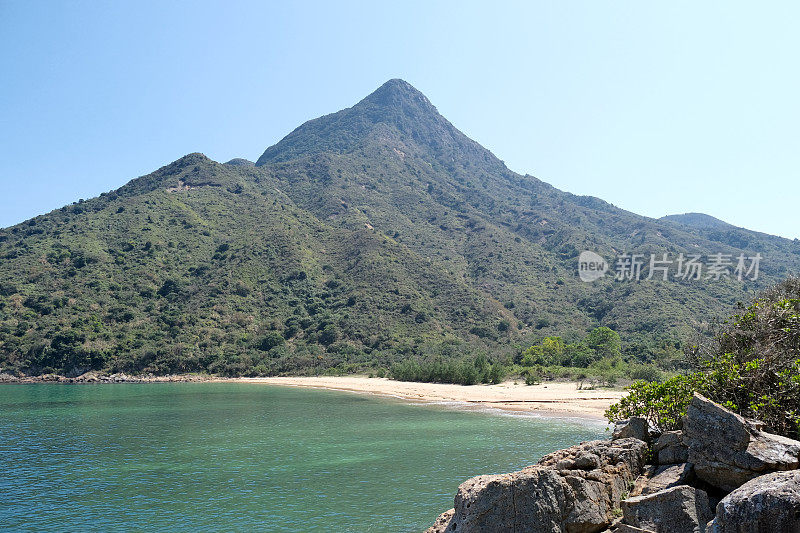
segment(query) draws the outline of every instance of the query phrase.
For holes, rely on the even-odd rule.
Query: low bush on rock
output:
[[[606,417],[612,422],[616,422],[635,416],[641,416],[647,419],[650,426],[661,432],[675,430],[681,428],[681,420],[684,415],[695,391],[701,391],[705,376],[699,373],[688,375],[678,375],[661,383],[655,382],[637,381],[628,388],[629,394],[606,411]]]

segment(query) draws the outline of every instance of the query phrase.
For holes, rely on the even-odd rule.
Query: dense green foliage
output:
[[[613,386],[620,380],[636,380],[661,381],[665,372],[655,363],[645,363],[634,357],[623,355],[621,339],[618,333],[608,327],[602,326],[593,330],[584,338],[573,343],[566,344],[561,337],[553,336],[546,337],[540,342],[521,352],[515,359],[516,366],[513,371],[526,378],[526,382],[536,382],[547,379],[566,379],[597,385]],[[658,359],[664,367],[669,367],[676,356],[675,347],[665,347],[658,352],[663,356]]]
[[[615,422],[635,416],[641,416],[647,419],[651,427],[659,431],[669,431],[679,429],[694,392],[702,390],[705,380],[704,374],[696,373],[688,375],[678,375],[662,382],[637,381],[628,388],[629,394],[608,409],[606,415],[611,422]]]
[[[407,381],[448,383],[467,385],[473,385],[479,383],[501,383],[509,371],[502,363],[489,363],[486,357],[479,354],[474,360],[443,361],[439,359],[432,361],[425,361],[409,360],[393,364],[391,371],[391,377],[398,380]]]
[[[543,344],[546,337],[561,337],[569,365],[645,365],[676,366],[673,355],[683,338],[734,304],[748,288],[761,286],[800,264],[800,244],[735,228],[700,228],[674,221],[657,221],[620,210],[600,200],[566,194],[533,177],[512,173],[495,156],[451,126],[421,94],[404,82],[394,79],[353,107],[306,123],[264,153],[255,167],[242,161],[220,164],[194,153],[109,193],[0,230],[0,370],[31,373],[56,371],[74,375],[89,369],[158,373],[200,371],[240,375],[388,370],[396,362],[469,361],[486,352],[490,364],[510,364],[524,346]],[[732,278],[715,282],[670,281],[616,282],[609,278],[583,284],[576,275],[576,257],[585,248],[612,257],[621,249],[633,253],[762,253],[766,258],[758,281],[747,285]],[[584,338],[601,325],[621,333],[621,346]],[[622,362],[613,362],[605,351],[622,352]]]
[[[565,344],[562,338],[555,336],[545,337],[540,344],[534,344],[522,353],[520,363],[524,366],[542,365],[547,366],[571,366],[585,368],[598,361],[604,359],[614,362],[621,358],[621,339],[618,333],[607,327],[603,326],[593,329],[585,339],[571,344]]]
[[[761,420],[774,432],[795,438],[800,437],[800,278],[790,278],[762,294],[722,326],[710,344],[690,346],[686,353],[695,372],[675,377],[662,383],[637,382],[630,388],[631,394],[609,409],[607,416],[614,421],[637,415],[646,416],[653,426],[662,430],[677,428],[694,390],[744,416]]]

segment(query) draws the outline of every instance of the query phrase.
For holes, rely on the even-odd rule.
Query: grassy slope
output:
[[[663,342],[673,344],[726,312],[749,292],[781,278],[800,264],[798,243],[736,228],[698,228],[672,221],[657,221],[620,210],[600,200],[566,194],[530,176],[517,175],[442,118],[425,97],[404,82],[393,80],[352,108],[304,124],[262,155],[257,165],[220,165],[199,154],[191,154],[110,194],[47,214],[0,232],[0,365],[17,369],[80,371],[91,367],[162,372],[205,369],[238,374],[313,370],[333,366],[352,369],[364,364],[382,366],[413,355],[455,358],[483,350],[502,358],[546,335],[559,334],[574,340],[599,324],[621,331],[629,355],[647,360]],[[615,282],[609,279],[585,285],[576,276],[576,257],[582,249],[596,250],[610,259],[617,253],[762,253],[765,257],[759,282]]]

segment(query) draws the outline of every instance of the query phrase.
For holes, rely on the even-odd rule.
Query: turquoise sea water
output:
[[[451,507],[457,484],[476,474],[511,471],[532,463],[545,453],[603,435],[603,425],[460,411],[439,406],[411,405],[398,401],[348,393],[246,384],[179,383],[175,384],[83,385],[0,385],[0,529],[43,531],[129,530],[282,531],[420,531],[429,525],[439,513]]]

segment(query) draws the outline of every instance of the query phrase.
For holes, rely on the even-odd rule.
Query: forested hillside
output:
[[[572,343],[600,325],[620,332],[625,357],[647,362],[670,351],[757,290],[800,270],[800,243],[686,216],[654,220],[621,210],[599,199],[565,193],[533,177],[514,174],[499,159],[453,127],[422,94],[402,80],[392,80],[351,108],[305,123],[262,154],[255,165],[241,158],[222,164],[193,153],[115,190],[0,231],[0,367],[10,371],[80,373],[89,369],[166,372],[207,371],[228,374],[264,374],[388,368],[393,362],[411,359],[461,359],[485,353],[490,360],[510,361],[544,338],[557,335]],[[614,281],[612,273],[590,284],[579,280],[577,259],[583,249],[597,252],[612,264],[618,254],[718,254],[762,256],[758,279],[662,279]]]

